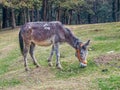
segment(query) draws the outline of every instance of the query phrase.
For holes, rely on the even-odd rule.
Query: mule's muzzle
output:
[[[87,61],[83,61],[85,62],[80,62],[80,67],[83,68],[87,66]]]

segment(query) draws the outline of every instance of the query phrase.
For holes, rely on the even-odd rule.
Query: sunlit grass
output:
[[[98,81],[99,88],[101,88],[101,90],[119,90],[120,88],[120,76],[116,75],[117,76],[111,76],[108,78],[101,78],[97,79],[97,83]]]
[[[18,85],[19,83],[20,85],[21,81],[14,78],[10,79],[11,80],[7,79],[0,80],[0,87],[1,89],[5,87]]]

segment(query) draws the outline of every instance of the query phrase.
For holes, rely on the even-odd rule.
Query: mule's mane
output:
[[[73,48],[77,48],[77,43],[81,42],[82,43],[72,32],[70,29],[66,28],[65,27],[65,31],[66,35],[65,33],[66,41],[66,42],[70,44]]]
[[[66,37],[67,35],[74,36],[70,29],[66,28],[65,29],[66,33]]]

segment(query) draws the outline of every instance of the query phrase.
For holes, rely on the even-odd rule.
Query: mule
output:
[[[29,70],[27,62],[27,54],[29,53],[32,58],[34,65],[36,65],[36,67],[38,67],[40,66],[37,61],[34,55],[34,50],[36,45],[43,46],[47,46],[52,45],[52,49],[50,55],[48,59],[48,62],[49,66],[52,66],[52,57],[55,51],[56,55],[56,66],[58,69],[62,69],[61,62],[60,64],[60,59],[59,44],[62,42],[66,42],[72,46],[76,51],[76,53],[75,54],[79,61],[82,65],[83,67],[87,66],[87,60],[86,60],[88,49],[87,51],[87,47],[89,44],[90,40],[89,40],[85,43],[84,43],[76,37],[75,37],[73,33],[60,22],[58,21],[53,21],[51,22],[29,22],[25,24],[22,26],[21,27],[19,34],[19,41],[21,52],[24,58],[24,62],[25,70],[27,71]]]

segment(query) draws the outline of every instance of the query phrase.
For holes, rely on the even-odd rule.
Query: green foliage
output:
[[[41,6],[42,0],[23,0],[25,1],[21,0],[13,0],[9,1],[7,0],[3,0],[3,5],[9,7],[18,9],[23,8],[30,8],[31,9],[36,8],[40,8]]]

